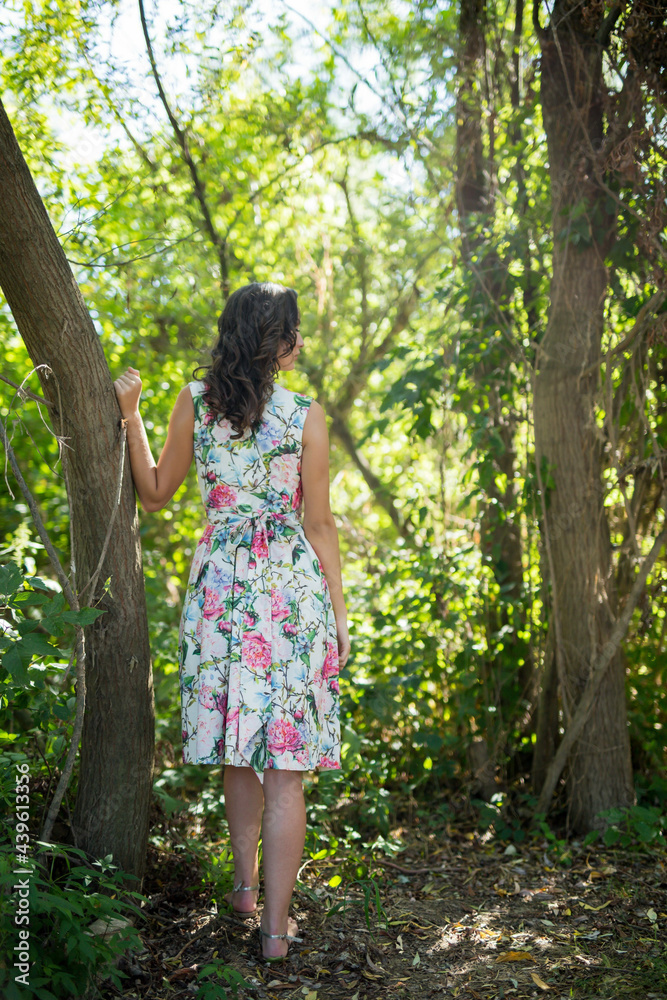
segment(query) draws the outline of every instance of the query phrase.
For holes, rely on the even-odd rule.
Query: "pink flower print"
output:
[[[202,706],[208,709],[214,709],[213,687],[209,685],[203,684],[200,686],[199,701]]]
[[[216,416],[209,411],[204,414],[203,421],[204,425],[208,425],[216,420]]]
[[[215,482],[216,478],[216,475],[214,471],[209,471],[206,476],[207,481],[211,482]]]
[[[216,592],[214,588],[204,588],[204,598],[203,617],[208,620],[219,618],[224,612],[224,605],[221,596]]]
[[[294,753],[294,759],[299,763],[306,767],[308,766],[309,754],[305,747]]]
[[[294,752],[302,748],[303,743],[300,735],[293,725],[285,720],[278,720],[270,723],[268,727],[268,749],[273,754],[281,754],[288,751]]]
[[[339,682],[337,677],[332,679],[329,683],[329,687],[330,691],[334,692],[339,695]]]
[[[268,558],[269,554],[267,539],[267,535],[265,530],[259,529],[254,532],[251,545],[251,550],[255,556]]]
[[[224,418],[218,422],[213,436],[217,442],[224,443],[231,439],[232,431],[231,424],[227,418]]]
[[[243,634],[242,645],[242,657],[244,662],[254,674],[266,673],[270,670],[271,662],[271,645],[260,632],[247,632]]]
[[[271,593],[271,609],[272,619],[275,621],[283,621],[290,616],[290,610],[285,601],[283,593],[281,591],[272,588]]]
[[[297,634],[298,629],[296,625],[289,623],[285,623],[283,626],[283,632],[289,636],[293,636]]]
[[[295,721],[299,721],[304,718],[304,714],[302,710],[297,710],[293,713]]]
[[[303,492],[302,489],[302,481],[299,477],[299,481],[296,489],[293,494],[292,501],[292,510],[298,510],[301,505]]]
[[[269,477],[270,485],[279,492],[282,493],[284,488],[293,489],[297,483],[298,477],[298,464],[299,460],[297,454],[285,454],[276,456],[271,460],[270,465]]]
[[[320,758],[318,765],[320,768],[324,768],[339,769],[340,767],[339,763],[331,758],[326,756]]]
[[[255,617],[249,612],[245,610],[243,617],[243,624],[248,628],[254,628],[256,621]]]
[[[219,483],[209,492],[207,500],[208,506],[218,510],[228,506],[232,506],[237,501],[237,495],[235,491],[225,483]]]
[[[225,632],[226,633],[231,632],[232,626],[231,621],[225,620],[220,620],[217,626],[217,630],[221,632]]]
[[[322,676],[325,681],[333,677],[338,675],[339,671],[338,654],[337,647],[331,642],[329,642],[326,655],[322,667]]]

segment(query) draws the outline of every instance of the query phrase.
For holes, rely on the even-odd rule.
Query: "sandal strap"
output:
[[[236,893],[236,892],[247,891],[252,891],[259,890],[260,887],[259,884],[254,886],[243,886],[243,880],[234,886],[232,891]]]
[[[293,942],[302,943],[304,938],[289,935],[287,933],[275,935],[276,934],[270,934],[264,931],[260,925],[259,930],[261,935],[267,938],[273,939],[286,940],[289,942]]]

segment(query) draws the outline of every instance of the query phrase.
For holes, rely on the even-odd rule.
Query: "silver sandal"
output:
[[[286,933],[282,934],[270,934],[264,931],[260,924],[258,928],[260,936],[260,953],[261,951],[261,943],[262,937],[280,940],[285,940],[289,943],[293,942],[298,943],[303,943],[303,937],[293,936]],[[276,963],[283,962],[288,958],[289,950],[287,954],[283,956],[273,956],[269,957],[262,955],[263,961],[270,963]]]
[[[244,891],[254,891],[259,890],[260,886],[258,884],[254,886],[244,886],[242,881],[233,887],[231,894]],[[246,919],[254,914],[257,909],[257,905],[253,910],[245,911],[236,909],[230,901],[230,904],[235,915],[242,919]]]

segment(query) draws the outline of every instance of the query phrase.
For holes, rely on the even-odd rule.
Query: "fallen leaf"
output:
[[[374,963],[371,959],[368,952],[366,952],[366,958],[367,964],[371,971],[377,974],[382,976],[386,975],[385,970],[380,966]]]
[[[532,972],[530,974],[535,984],[543,990],[549,990],[550,988],[536,973]]]
[[[502,962],[533,961],[533,955],[525,951],[509,951],[496,957],[496,963]]]
[[[110,918],[106,919],[99,919],[93,922],[85,933],[102,937],[105,940],[111,937],[116,933],[128,927],[133,925],[133,921],[128,918]]]
[[[402,936],[398,935],[395,943],[396,947],[399,951],[401,954],[403,951],[403,945]]]
[[[420,957],[419,952],[416,952],[412,962],[412,966],[418,966],[420,963]]]
[[[655,923],[657,920],[657,915],[656,911],[652,908],[650,908],[647,912],[647,916],[651,923]]]
[[[609,905],[613,901],[610,899],[605,903],[599,906],[592,906],[588,904],[584,903],[581,904],[584,909],[597,912]]]

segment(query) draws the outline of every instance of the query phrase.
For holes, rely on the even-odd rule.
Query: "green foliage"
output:
[[[209,963],[201,968],[197,974],[198,989],[197,996],[207,1000],[226,1000],[230,996],[235,998],[239,995],[238,991],[242,987],[249,988],[250,984],[233,968],[220,963]],[[228,985],[229,990],[220,984],[217,979],[221,976]],[[214,976],[212,980],[207,982],[208,976]]]
[[[662,844],[664,839],[664,830],[667,825],[667,813],[661,808],[637,805],[624,809],[612,809],[603,811],[599,815],[605,826],[605,831],[591,830],[584,840],[585,846],[601,838],[606,847],[616,847],[641,851],[645,851],[658,844]]]
[[[18,720],[23,732],[30,732],[42,752],[57,756],[67,751],[66,740],[74,720],[76,697],[70,689],[75,677],[70,677],[70,686],[64,687],[63,676],[73,661],[73,625],[89,625],[104,613],[100,609],[83,608],[76,612],[66,609],[65,599],[57,584],[45,578],[24,575],[15,563],[0,565],[0,610],[3,614],[0,647],[3,653],[0,669],[0,741],[11,742],[18,740],[20,735],[13,731]],[[53,638],[67,645],[61,646],[50,642]]]
[[[142,915],[137,903],[146,900],[140,893],[127,890],[127,880],[133,876],[118,870],[109,857],[91,863],[80,849],[32,840],[29,854],[18,861],[12,826],[6,826],[0,849],[0,891],[4,900],[0,915],[0,948],[4,955],[11,955],[19,940],[18,928],[29,929],[30,984],[27,988],[15,983],[14,975],[19,973],[8,964],[0,970],[0,989],[7,1000],[70,998],[81,995],[99,974],[108,978],[119,989],[126,975],[115,967],[116,960],[130,950],[142,947],[137,928],[125,922],[141,919]],[[5,751],[0,756],[0,793],[6,813],[14,809],[16,766],[29,760],[24,754]],[[88,929],[96,920],[123,920],[124,924],[109,939]],[[20,910],[16,890],[19,882],[28,890],[26,911]],[[15,924],[15,916],[27,912],[29,923]]]

